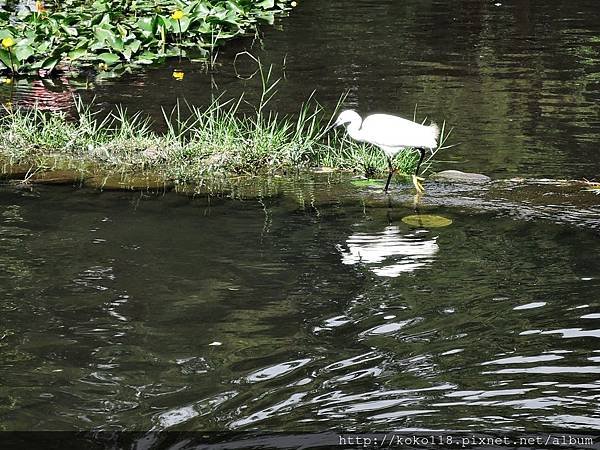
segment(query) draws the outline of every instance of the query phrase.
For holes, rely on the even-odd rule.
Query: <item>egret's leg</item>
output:
[[[415,174],[417,177],[419,174],[419,172],[420,166],[425,156],[425,149],[423,148],[419,148],[418,150],[420,153],[420,157],[418,163],[416,167]]]
[[[394,172],[394,171],[391,160],[388,156],[387,161],[388,159],[389,172],[386,184],[384,190],[384,192],[387,192],[388,190],[389,185]]]
[[[415,172],[412,178],[413,179],[413,183],[418,193],[421,193],[425,191],[424,187],[422,185],[421,181],[425,180],[423,178],[418,176],[420,167],[425,155],[425,149],[421,148],[419,148],[420,156],[418,163],[416,167]]]
[[[413,208],[416,214],[420,214],[420,208],[419,210],[420,201],[422,197],[423,192],[418,192],[414,195],[413,200]]]

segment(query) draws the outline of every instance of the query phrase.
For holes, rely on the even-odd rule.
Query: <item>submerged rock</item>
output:
[[[481,174],[464,172],[456,170],[447,170],[436,173],[429,178],[437,181],[449,182],[472,183],[483,183],[490,182],[491,178],[485,175]]]
[[[1,177],[5,179],[24,179],[34,171],[31,165],[27,164],[6,164],[2,166]]]
[[[163,191],[169,190],[174,187],[174,183],[165,179],[161,176],[152,174],[144,175],[121,175],[115,175],[98,176],[94,176],[86,179],[84,184],[88,187],[103,190],[134,190]]]
[[[30,183],[43,184],[70,185],[81,184],[83,181],[83,175],[80,171],[68,170],[59,170],[36,172],[29,179]]]

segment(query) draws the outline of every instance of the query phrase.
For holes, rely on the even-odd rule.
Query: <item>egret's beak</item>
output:
[[[320,139],[327,134],[332,130],[338,126],[340,125],[336,122],[334,122],[334,123],[330,125],[316,138],[317,140]]]
[[[325,132],[326,133],[330,132],[332,130],[340,125],[337,121],[335,122],[328,127]]]

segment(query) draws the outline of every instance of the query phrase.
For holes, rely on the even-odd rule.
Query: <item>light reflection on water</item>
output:
[[[428,232],[424,230],[418,230],[414,232],[402,232],[398,226],[388,226],[382,232],[374,234],[362,233],[355,233],[348,237],[344,246],[339,247],[342,257],[342,263],[350,265],[362,263],[369,267],[376,275],[387,277],[397,277],[403,273],[409,273],[427,266],[432,263],[435,255],[439,249],[435,237],[427,239]]]
[[[337,200],[304,208],[285,196],[246,201],[191,199],[171,194],[156,199],[143,194],[78,192],[41,189],[30,194],[9,189],[0,191],[0,294],[0,429],[306,429],[363,428],[367,423],[386,428],[459,429],[597,429],[600,425],[600,395],[598,213],[597,198],[590,193],[581,206],[580,186],[560,188],[539,183],[514,183],[486,196],[492,187],[429,187],[423,205],[455,219],[451,227],[436,231],[412,230],[379,209]],[[494,7],[492,2],[320,2],[307,0],[281,31],[267,31],[265,63],[288,61],[279,99],[272,104],[278,111],[291,112],[316,88],[321,101],[332,107],[341,92],[349,89],[348,105],[365,111],[384,110],[409,115],[416,105],[436,120],[448,119],[461,145],[446,156],[460,168],[508,177],[589,177],[598,175],[598,61],[593,50],[597,27],[596,2],[521,2]],[[117,101],[158,116],[180,97],[198,105],[209,101],[212,79],[233,95],[246,88],[256,95],[257,79],[243,82],[228,72],[240,42],[223,51],[220,72],[209,75],[189,65],[184,82],[174,82],[169,66],[86,89],[88,99],[97,94],[101,107]],[[55,110],[72,104],[71,91],[83,88],[60,78],[0,86],[1,101]],[[400,204],[395,215],[410,214]],[[460,191],[444,196],[443,189]]]
[[[493,427],[507,429],[594,426],[600,418],[599,399],[598,298],[597,232],[561,224],[523,221],[437,208],[436,214],[453,216],[453,225],[438,230],[414,230],[390,218],[388,208],[365,209],[359,202],[313,204],[310,209],[293,199],[278,197],[244,201],[192,199],[174,194],[145,198],[133,193],[95,193],[47,188],[32,196],[8,189],[1,193],[2,289],[0,340],[2,396],[10,399],[10,409],[0,405],[0,423],[11,429],[198,429],[321,429],[361,427],[368,423],[398,428],[490,430],[484,417],[495,417]],[[410,212],[396,205],[391,213],[400,218]],[[171,232],[175,220],[179,233]]]
[[[600,30],[596,19],[597,1],[557,2],[496,2],[481,0],[404,1],[386,0],[375,2],[360,0],[331,1],[306,0],[275,27],[263,27],[264,37],[235,40],[220,49],[216,70],[206,71],[200,65],[174,60],[164,66],[140,71],[117,80],[98,81],[95,85],[79,80],[35,80],[30,87],[22,78],[14,85],[0,85],[0,103],[33,105],[37,99],[45,109],[62,108],[72,102],[70,91],[80,92],[88,102],[95,98],[99,107],[109,109],[117,102],[134,111],[144,110],[158,123],[162,122],[161,106],[168,111],[178,102],[206,106],[214,95],[236,96],[246,91],[245,99],[256,105],[262,80],[257,76],[250,80],[238,78],[234,70],[251,74],[257,68],[250,58],[235,58],[244,49],[261,59],[265,66],[274,65],[274,77],[281,77],[278,96],[269,104],[281,114],[297,112],[300,105],[316,90],[317,99],[331,111],[343,92],[348,92],[346,105],[363,113],[388,112],[410,117],[418,104],[418,119],[429,118],[454,128],[451,142],[461,144],[440,156],[441,162],[433,168],[459,168],[503,178],[515,176],[592,179],[599,176],[600,153],[596,144],[600,138],[598,107],[600,100],[600,60],[597,53],[597,37]],[[172,78],[173,68],[182,68],[187,74],[182,82]]]

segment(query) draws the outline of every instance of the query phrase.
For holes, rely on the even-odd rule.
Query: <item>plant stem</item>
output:
[[[182,40],[181,33],[182,35],[180,19],[177,19],[178,26],[179,30],[179,61],[181,64],[182,54],[181,46],[182,44]]]
[[[11,70],[13,75],[15,74],[14,63],[13,61],[12,52],[11,48],[8,48],[8,50],[11,66]]]

